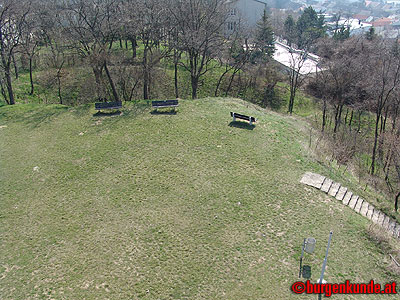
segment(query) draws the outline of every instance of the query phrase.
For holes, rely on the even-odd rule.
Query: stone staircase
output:
[[[324,192],[340,201],[345,205],[348,206],[356,212],[369,219],[374,223],[379,225],[396,238],[400,240],[400,225],[394,220],[357,195],[352,193],[348,188],[324,176],[310,172],[306,172],[300,181],[302,183],[316,188]]]

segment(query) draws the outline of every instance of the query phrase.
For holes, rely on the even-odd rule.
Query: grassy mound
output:
[[[4,299],[271,299],[298,299],[290,290],[291,283],[298,280],[298,264],[303,237],[312,236],[317,239],[316,252],[305,257],[304,264],[311,267],[311,280],[315,281],[319,276],[329,231],[334,231],[325,279],[332,283],[345,281],[366,282],[372,279],[383,284],[400,278],[387,270],[390,259],[367,234],[368,221],[332,198],[298,183],[304,171],[315,171],[347,184],[355,190],[355,184],[315,162],[307,151],[307,132],[302,121],[276,114],[235,99],[210,98],[193,101],[182,101],[177,113],[154,113],[146,102],[124,104],[123,115],[96,114],[92,105],[76,107],[27,105],[3,106],[0,110],[0,133],[0,220],[1,240],[0,293]],[[230,111],[248,114],[259,118],[255,127],[231,123]],[[374,295],[365,295],[365,299],[373,299]]]

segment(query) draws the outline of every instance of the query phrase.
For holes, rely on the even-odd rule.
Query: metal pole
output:
[[[331,231],[330,231],[328,243],[326,251],[326,253],[322,268],[321,275],[319,281],[320,284],[322,284],[324,274],[327,262],[328,253],[330,246],[330,244],[333,232]]]
[[[301,278],[302,266],[302,261],[303,259],[305,246],[306,242],[306,238],[304,238],[302,249],[302,251],[300,261],[299,277],[300,278]]]

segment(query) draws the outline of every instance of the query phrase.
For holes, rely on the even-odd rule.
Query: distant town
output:
[[[293,0],[291,1],[267,1],[267,4],[276,9],[285,10],[291,10],[301,12],[307,7],[311,6],[324,17],[328,29],[328,33],[331,33],[337,25],[344,26],[350,30],[350,35],[362,34],[369,30],[371,27],[375,27],[375,33],[383,37],[390,38],[395,38],[399,35],[400,23],[400,0],[374,1],[350,1],[336,0],[332,1],[322,0]]]

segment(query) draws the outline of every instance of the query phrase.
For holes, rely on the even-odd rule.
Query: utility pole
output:
[[[330,231],[326,253],[325,258],[323,262],[321,274],[320,278],[318,282],[319,284],[323,284],[323,279],[326,266],[327,262],[328,254],[332,237],[333,233],[334,232]],[[322,294],[319,294],[318,297],[318,299],[320,299],[322,298]]]

